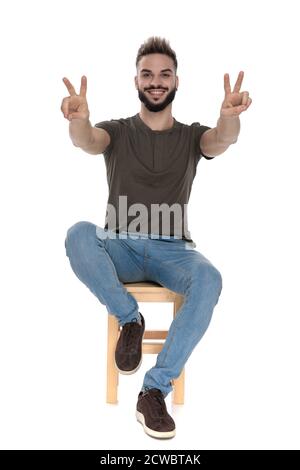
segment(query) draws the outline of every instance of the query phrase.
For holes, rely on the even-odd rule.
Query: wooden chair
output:
[[[137,302],[173,302],[173,319],[181,306],[184,300],[183,296],[168,289],[154,282],[148,282],[128,283],[123,284],[129,293],[135,298]],[[114,315],[108,314],[108,330],[107,353],[107,381],[106,402],[114,404],[118,402],[118,385],[119,373],[115,365],[115,361],[114,357],[116,345],[119,336],[120,330],[119,324],[117,319]],[[145,330],[142,345],[142,354],[158,354],[163,347],[164,341],[157,342],[144,340],[165,340],[169,331],[153,330]],[[184,368],[179,377],[172,381],[173,388],[172,397],[174,404],[184,404]]]

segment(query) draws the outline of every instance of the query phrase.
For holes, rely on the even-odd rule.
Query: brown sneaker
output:
[[[115,355],[115,363],[119,372],[126,375],[132,374],[138,370],[142,362],[142,343],[145,327],[145,319],[139,311],[142,323],[141,326],[136,320],[131,322],[125,323],[122,327],[120,335],[116,346]]]
[[[152,437],[159,438],[170,438],[175,436],[175,423],[171,416],[168,413],[164,399],[163,393],[158,388],[152,388],[144,392],[141,391],[138,396],[138,400],[136,410],[136,418],[143,426],[146,433]]]

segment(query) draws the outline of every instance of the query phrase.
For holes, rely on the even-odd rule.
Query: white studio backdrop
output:
[[[297,1],[267,1],[255,4],[249,1],[166,1],[151,5],[137,1],[62,1],[58,3],[16,0],[0,4],[1,65],[1,234],[0,415],[0,448],[5,449],[256,449],[299,448],[299,325],[299,188],[299,86]],[[82,219],[103,226],[108,191],[103,155],[92,156],[73,146],[68,136],[68,123],[60,112],[61,100],[68,94],[61,78],[68,77],[79,92],[81,75],[86,75],[88,80],[87,96],[91,123],[130,116],[140,111],[140,103],[134,86],[135,60],[139,45],[152,35],[166,37],[177,54],[179,87],[171,112],[178,121],[190,124],[196,121],[212,127],[216,125],[223,96],[223,75],[228,72],[233,85],[240,70],[245,72],[242,90],[249,92],[253,102],[247,112],[241,115],[241,132],[237,143],[212,161],[200,159],[189,205],[189,226],[198,250],[210,259],[223,275],[223,290],[208,330],[186,365],[186,404],[173,409],[168,396],[167,403],[177,425],[177,437],[167,442],[152,440],[135,420],[135,405],[144,374],[154,363],[155,356],[146,357],[140,370],[133,376],[120,378],[120,404],[114,407],[105,404],[106,328],[106,309],[76,277],[65,254],[64,240],[69,227]],[[147,304],[140,306],[148,321],[168,323],[168,305],[157,306],[155,312]]]

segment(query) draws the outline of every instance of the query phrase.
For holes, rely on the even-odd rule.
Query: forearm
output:
[[[236,142],[240,131],[240,121],[239,116],[229,117],[220,116],[218,120],[216,129],[217,131],[217,140],[220,144],[229,145]]]
[[[89,120],[75,119],[71,119],[69,126],[69,134],[72,141],[74,145],[83,149],[89,148],[93,143],[92,127]]]

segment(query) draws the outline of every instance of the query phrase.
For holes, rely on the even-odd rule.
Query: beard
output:
[[[138,95],[140,100],[150,112],[158,112],[163,110],[164,109],[174,100],[177,89],[175,86],[168,94],[165,90],[165,95],[160,102],[157,103],[149,100],[147,95],[148,91],[145,93],[139,89],[138,90]],[[153,89],[148,89],[151,90]]]

